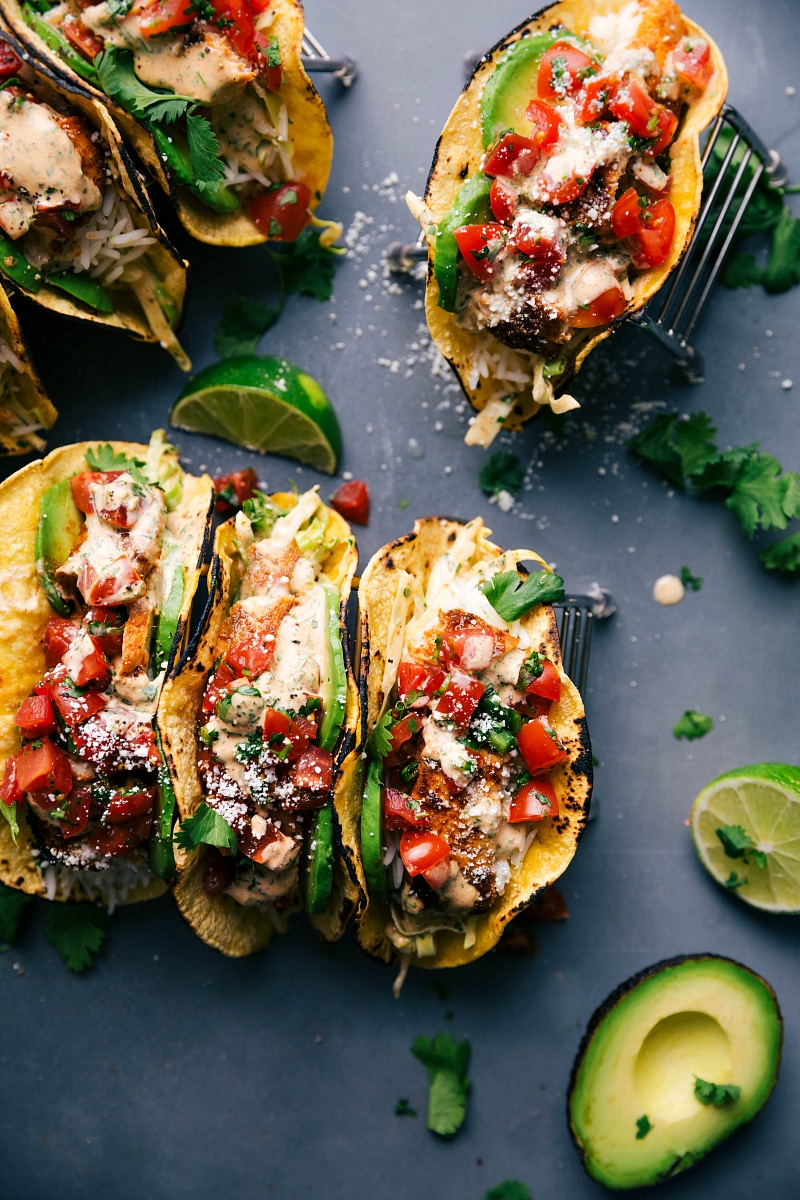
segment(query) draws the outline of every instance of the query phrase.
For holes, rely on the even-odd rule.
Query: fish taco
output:
[[[4,455],[20,455],[32,452],[40,452],[46,447],[41,433],[53,425],[57,417],[57,413],[44,388],[32,363],[23,339],[18,319],[4,288],[0,284],[0,452]]]
[[[199,635],[165,687],[160,725],[182,824],[176,834],[177,904],[190,925],[208,944],[233,957],[265,948],[274,928],[283,928],[287,914],[301,904],[325,939],[338,938],[359,900],[355,867],[341,851],[339,813],[342,784],[341,763],[354,741],[358,702],[347,650],[345,613],[358,555],[351,530],[339,514],[323,505],[316,487],[302,494],[255,495],[217,531],[208,605]]]
[[[477,412],[466,438],[469,443],[488,446],[501,428],[517,430],[544,405],[560,413],[579,406],[562,389],[590,352],[625,317],[643,308],[669,275],[687,248],[701,201],[700,133],[720,112],[727,90],[726,66],[714,41],[670,0],[560,0],[520,25],[481,59],[449,117],[439,141],[423,200],[409,193],[409,204],[430,245],[425,311],[432,336]]]
[[[0,879],[4,884],[54,900],[101,900],[108,904],[136,902],[165,892],[174,867],[171,845],[174,797],[160,747],[157,719],[163,680],[185,641],[191,606],[207,544],[213,493],[212,480],[183,473],[175,451],[158,431],[147,446],[124,442],[68,445],[23,468],[0,485],[0,523],[10,533],[0,546],[0,593],[4,633],[0,679]]]
[[[359,875],[368,902],[359,919],[358,941],[374,957],[434,968],[461,965],[484,954],[496,945],[506,925],[561,875],[570,862],[587,819],[592,778],[590,745],[581,697],[562,669],[557,627],[551,603],[563,598],[563,582],[532,551],[500,551],[479,518],[467,523],[432,517],[416,521],[413,532],[377,552],[361,576],[359,593],[362,652],[362,747],[350,758],[352,773],[343,823],[343,840],[359,845]],[[542,568],[528,575],[519,564],[532,559]]]

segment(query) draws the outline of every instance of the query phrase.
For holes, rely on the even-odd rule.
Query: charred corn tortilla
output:
[[[167,170],[152,134],[144,123],[116,104],[98,87],[80,78],[26,22],[19,0],[1,0],[0,14],[33,57],[73,84],[90,93],[107,109],[111,121],[131,144],[145,165],[171,199],[186,230],[198,240],[212,245],[245,246],[262,243],[268,239],[255,225],[243,207],[234,212],[217,212],[200,202],[187,187],[177,184]],[[310,208],[316,209],[326,188],[332,162],[333,138],[323,102],[305,71],[301,59],[305,15],[300,0],[272,0],[269,7],[274,16],[268,31],[278,38],[284,79],[279,93],[288,113],[289,136],[292,144],[293,181],[305,184],[311,192]]]
[[[619,13],[631,0],[561,0],[521,24],[484,56],[466,85],[448,119],[438,143],[425,191],[426,214],[411,202],[412,211],[422,222],[430,246],[425,304],[427,321],[434,342],[452,367],[467,397],[477,411],[516,392],[513,410],[503,419],[503,428],[518,430],[549,400],[534,395],[542,385],[541,369],[534,371],[531,360],[540,357],[504,346],[487,331],[476,333],[461,327],[456,315],[438,306],[439,290],[433,271],[436,227],[451,208],[465,180],[481,170],[485,149],[481,135],[481,99],[486,85],[505,51],[519,41],[561,23],[570,32],[589,38],[589,23],[594,16]],[[700,134],[720,112],[728,90],[727,71],[719,48],[700,26],[685,16],[686,35],[709,42],[714,70],[708,86],[684,108],[674,141],[670,144],[672,184],[668,196],[676,215],[675,235],[669,255],[662,265],[640,273],[632,279],[633,296],[621,318],[606,327],[576,331],[577,337],[563,349],[572,364],[556,384],[557,394],[596,346],[612,333],[619,321],[643,308],[666,281],[688,246],[700,206],[703,182],[699,146]],[[661,28],[673,6],[664,0],[641,0],[641,10],[652,9],[657,45]],[[498,429],[497,416],[492,416],[488,432],[478,418],[465,440],[487,445]],[[515,373],[534,377],[533,387],[523,385],[514,379]],[[561,405],[556,398],[554,412],[576,406],[567,396]],[[498,363],[496,355],[507,369],[505,380],[498,377]]]
[[[0,284],[0,452],[6,455],[17,455],[44,449],[45,444],[40,432],[51,427],[57,418],[57,412],[46,393],[31,361],[23,339],[18,319],[4,288]]]
[[[411,959],[415,965],[430,968],[459,966],[482,956],[496,945],[507,923],[561,876],[573,857],[588,816],[592,778],[591,753],[583,705],[576,688],[563,672],[557,626],[552,608],[540,605],[522,619],[533,645],[556,665],[562,682],[561,700],[552,707],[550,720],[568,752],[568,759],[550,775],[559,803],[559,817],[543,821],[520,867],[513,870],[510,882],[491,910],[476,917],[476,939],[466,950],[464,933],[437,931],[435,956]],[[455,540],[462,525],[446,518],[430,517],[416,521],[413,532],[383,548],[371,560],[361,577],[359,588],[361,655],[362,744],[344,765],[343,773],[348,782],[342,822],[342,842],[355,848],[360,845],[361,800],[366,766],[362,748],[376,723],[393,682],[403,644],[403,633],[410,606],[404,594],[412,587],[424,589],[434,564]],[[359,916],[358,941],[369,954],[387,963],[398,956],[385,931],[390,921],[388,905],[369,897],[360,855],[354,856],[366,905]],[[488,540],[488,530],[483,530],[473,562],[492,561],[499,573],[531,560],[546,566],[536,553],[524,550],[504,552]]]
[[[221,630],[235,598],[241,576],[234,521],[228,521],[217,530],[209,587],[209,601],[197,637],[183,660],[177,664],[165,686],[159,716],[159,726],[182,822],[194,815],[205,797],[197,762],[198,754],[197,719],[207,681],[218,656],[217,647]],[[284,916],[272,906],[243,906],[226,894],[209,895],[202,886],[207,847],[189,851],[176,848],[177,877],[174,892],[179,909],[195,933],[210,946],[231,957],[242,957],[267,947],[274,928],[282,928]],[[334,761],[334,788],[333,805],[334,849],[340,849],[340,824],[346,775],[342,773],[342,761],[352,746],[358,719],[358,694],[347,655],[346,610],[358,555],[349,526],[339,514],[327,508],[330,534],[337,539],[337,546],[320,567],[341,593],[340,616],[347,674],[347,701],[344,721]],[[347,849],[335,858],[333,888],[327,911],[310,919],[326,940],[338,939],[359,902],[358,876]],[[293,508],[297,498],[292,494],[277,493],[270,499],[281,508]]]
[[[43,642],[45,627],[53,612],[37,580],[35,544],[42,495],[47,488],[86,468],[86,452],[98,444],[88,441],[57,449],[44,459],[32,462],[0,484],[0,527],[14,533],[0,541],[0,617],[4,631],[0,653],[0,769],[22,743],[14,721],[18,709],[46,670]],[[181,530],[179,536],[184,573],[184,597],[169,663],[173,663],[186,639],[190,612],[205,554],[213,500],[211,479],[183,474],[183,496],[173,515]],[[31,894],[46,896],[46,885],[37,866],[25,811],[19,814],[20,835],[15,846],[5,819],[0,826],[0,882]],[[131,903],[161,895],[168,889],[164,880],[154,878],[147,884],[129,892],[124,902]],[[112,442],[113,452],[143,459],[148,447],[137,443]],[[83,872],[84,895],[75,898],[93,899],[91,873]],[[54,898],[62,901],[73,897],[59,888]],[[103,898],[102,888],[98,886],[96,898]]]

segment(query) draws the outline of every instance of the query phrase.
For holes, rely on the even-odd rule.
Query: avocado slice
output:
[[[73,499],[69,478],[44,490],[40,503],[40,512],[35,542],[36,567],[39,583],[52,608],[61,616],[69,616],[71,609],[63,595],[56,579],[55,570],[66,562],[83,527],[83,519]]]
[[[338,589],[323,584],[326,596],[327,636],[325,640],[327,652],[321,682],[323,709],[319,735],[319,744],[322,749],[332,751],[338,739],[345,713],[347,697],[347,678],[344,660],[340,622],[340,595]]]
[[[304,880],[304,909],[311,914],[319,914],[325,911],[331,893],[333,876],[333,842],[332,811],[330,803],[314,813],[309,836],[309,851]]]
[[[458,279],[459,251],[454,232],[463,225],[481,223],[492,220],[489,198],[492,180],[481,172],[467,180],[461,188],[453,204],[437,227],[435,243],[434,273],[439,289],[438,305],[451,313],[456,311]]]
[[[782,1042],[782,1017],[774,991],[764,979],[734,960],[710,955],[678,957],[654,965],[622,984],[593,1015],[573,1067],[568,1105],[571,1132],[588,1174],[609,1188],[621,1190],[648,1185],[687,1169],[761,1110],[778,1076]]]
[[[155,818],[148,847],[149,863],[154,874],[161,879],[170,880],[174,874],[175,866],[172,837],[176,798],[167,764],[165,758],[160,733],[156,726],[155,738],[159,756]]]
[[[155,669],[157,673],[164,669],[167,663],[177,631],[183,604],[185,585],[185,576],[180,544],[171,534],[165,531],[163,543],[163,594],[155,641]]]
[[[381,808],[382,760],[370,760],[362,802],[361,823],[361,840],[362,860],[370,897],[388,902],[389,897],[386,875],[382,859],[381,818]]]

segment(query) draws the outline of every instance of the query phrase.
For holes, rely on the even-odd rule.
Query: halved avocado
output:
[[[609,1188],[620,1190],[652,1184],[685,1170],[757,1113],[768,1098],[777,1079],[782,1045],[782,1019],[776,996],[766,980],[734,960],[710,955],[679,957],[656,964],[623,983],[593,1015],[573,1067],[568,1103],[570,1129],[588,1174]]]

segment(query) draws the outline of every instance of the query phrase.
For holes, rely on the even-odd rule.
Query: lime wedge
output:
[[[697,851],[703,864],[715,880],[755,907],[776,913],[800,913],[800,768],[783,764],[767,763],[737,769],[722,775],[709,784],[697,797],[691,812],[691,829]]]
[[[212,435],[259,452],[285,456],[331,474],[335,472],[341,450],[341,432],[335,413],[325,393],[316,380],[289,361],[281,358],[246,355],[216,363],[202,371],[186,385],[172,408],[169,419],[174,427],[192,432]]]

